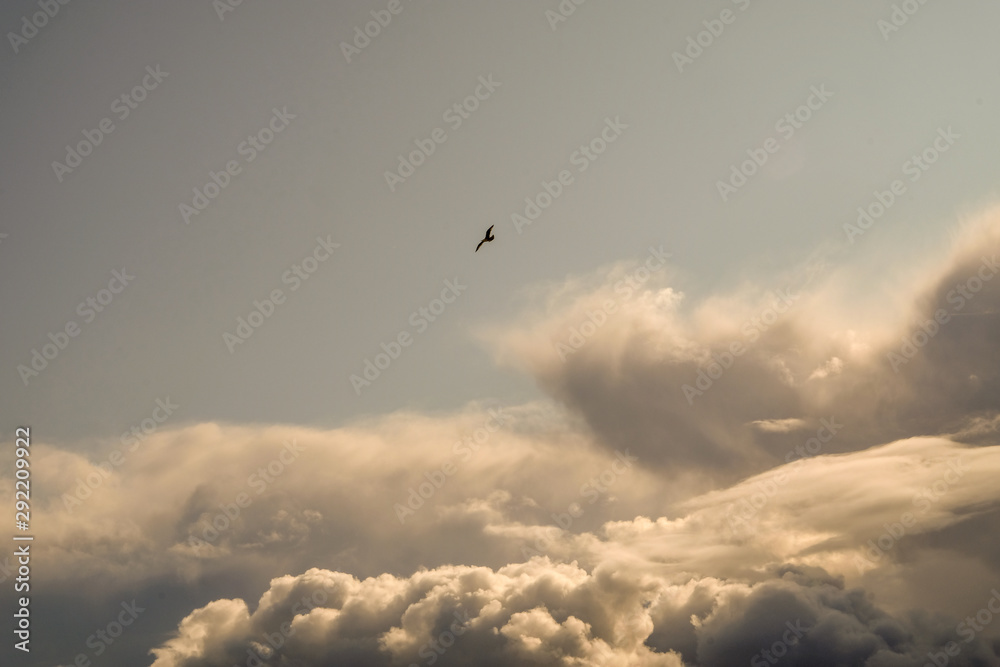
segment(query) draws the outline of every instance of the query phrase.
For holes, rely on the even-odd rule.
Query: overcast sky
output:
[[[817,6],[783,0],[667,3],[307,2],[16,2],[0,7],[2,107],[0,178],[0,428],[4,434],[0,486],[14,492],[14,428],[32,428],[32,655],[1,647],[15,664],[70,665],[80,654],[95,664],[234,665],[257,659],[271,665],[424,665],[495,665],[732,665],[750,663],[790,632],[782,664],[921,665],[956,641],[950,664],[1000,664],[1000,627],[985,623],[966,643],[958,623],[987,605],[1000,573],[996,479],[1000,282],[992,282],[1000,230],[997,196],[1000,84],[996,3],[840,2]],[[98,655],[89,637],[133,601],[145,611]],[[857,558],[909,511],[914,520],[863,568]],[[463,613],[469,617],[447,650],[427,649]],[[270,652],[264,639],[287,621],[294,632]],[[1,570],[3,609],[15,607],[11,579]],[[302,594],[321,594],[324,602],[294,609]],[[251,502],[226,518],[243,492]]]

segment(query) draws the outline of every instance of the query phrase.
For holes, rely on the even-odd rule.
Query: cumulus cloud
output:
[[[241,600],[216,601],[183,619],[176,637],[155,650],[155,667],[190,667],[220,664],[344,664],[382,666],[413,664],[466,665],[583,665],[679,667],[685,665],[773,664],[779,658],[791,665],[916,665],[957,637],[948,620],[917,615],[895,616],[878,607],[861,588],[845,588],[843,581],[817,568],[787,566],[775,570],[768,581],[750,584],[700,577],[678,585],[659,577],[600,567],[589,573],[575,564],[555,563],[544,557],[494,570],[481,567],[443,567],[401,578],[388,575],[360,580],[340,572],[312,569],[300,576],[275,579],[251,615]],[[953,665],[972,665],[997,658],[988,643],[972,636]]]
[[[155,667],[183,667],[248,660],[254,652],[268,664],[322,664],[389,665],[416,663],[448,665],[577,665],[592,664],[676,667],[682,664],[674,652],[653,650],[642,642],[653,626],[649,611],[659,592],[654,580],[600,571],[589,574],[576,565],[555,563],[544,557],[527,562],[494,570],[485,567],[447,566],[402,577],[387,575],[360,580],[340,572],[312,569],[300,576],[275,579],[251,615],[242,601],[216,601],[184,618],[176,637],[157,649]],[[229,646],[229,653],[206,662],[207,651],[192,656],[191,646]],[[301,605],[301,599],[321,602]]]

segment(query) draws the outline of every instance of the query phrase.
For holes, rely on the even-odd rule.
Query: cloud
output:
[[[529,372],[553,400],[514,406],[473,403],[451,414],[396,413],[325,430],[283,425],[196,424],[158,430],[104,471],[119,442],[101,443],[90,457],[41,441],[32,448],[37,554],[39,604],[68,610],[170,590],[122,642],[155,649],[156,665],[300,664],[411,665],[525,665],[730,665],[782,654],[785,664],[921,665],[952,641],[961,642],[949,665],[997,662],[999,626],[986,625],[967,643],[958,633],[963,618],[983,607],[1000,575],[1000,550],[991,538],[1000,528],[998,401],[999,284],[986,279],[1000,235],[1000,215],[991,211],[938,263],[924,263],[878,318],[858,317],[877,307],[878,294],[847,300],[844,275],[811,261],[764,287],[750,283],[693,303],[670,271],[652,272],[632,287],[637,270],[628,263],[540,291],[520,322],[481,334],[495,344],[499,361]],[[67,639],[58,661],[71,660],[92,630],[87,624]],[[944,307],[951,316],[933,331],[927,323]],[[0,492],[13,496],[13,478],[0,478]],[[0,465],[11,471],[9,446],[0,453]]]
[[[578,502],[585,510],[575,520],[574,531],[596,527],[608,519],[634,516],[644,509],[667,510],[656,477],[635,463],[627,468],[551,409],[535,405],[500,408],[505,423],[491,434],[484,427],[493,408],[473,405],[447,418],[403,413],[330,431],[284,426],[261,427],[205,424],[160,431],[150,437],[118,467],[106,473],[84,456],[40,442],[33,446],[37,537],[51,546],[37,555],[37,564],[50,572],[52,586],[71,587],[95,594],[142,585],[163,577],[210,586],[225,572],[262,572],[272,566],[300,572],[318,561],[332,558],[343,568],[362,575],[446,564],[459,552],[468,561],[498,566],[523,559],[521,545],[485,528],[496,524],[554,526],[552,516]],[[0,486],[13,494],[13,480],[8,478]],[[95,461],[106,460],[110,452],[102,452]],[[400,540],[412,546],[400,552]]]
[[[506,409],[508,422],[462,471],[449,479],[411,521],[401,525],[390,510],[390,499],[435,466],[429,434],[475,431],[484,414],[474,407],[451,423],[411,416],[326,432],[287,427],[251,428],[209,425],[162,433],[136,453],[135,469],[70,513],[52,496],[39,538],[49,545],[45,569],[87,594],[112,595],[169,578],[209,598],[178,616],[175,637],[156,643],[158,665],[243,665],[251,653],[275,664],[425,664],[436,640],[465,612],[471,625],[435,663],[443,665],[679,664],[733,664],[726,656],[751,656],[779,641],[784,623],[799,619],[822,630],[797,647],[792,664],[815,664],[821,654],[859,661],[908,658],[956,639],[955,628],[969,604],[987,596],[982,583],[1000,576],[1000,561],[990,540],[978,545],[960,532],[967,521],[979,521],[978,531],[993,535],[1000,526],[995,480],[1000,470],[1000,446],[968,446],[943,438],[915,438],[849,454],[808,456],[741,482],[694,497],[645,518],[664,479],[637,465],[623,471],[591,504],[578,488],[611,468],[613,461],[584,440],[546,447],[544,439],[527,436],[538,419],[537,409]],[[245,488],[248,474],[278,457],[284,442],[294,438],[305,448],[299,459],[288,465],[216,541],[208,555],[190,549],[188,541],[225,499]],[[898,595],[893,583],[919,573],[932,580],[945,580],[963,596],[944,602],[935,595]],[[855,562],[865,558],[865,545],[910,511],[920,519],[861,572]],[[193,456],[175,458],[174,501],[155,505],[145,499],[161,496],[156,469],[181,443]],[[734,512],[770,482],[773,489],[744,532],[733,531]],[[574,501],[584,513],[564,531],[551,515],[568,513]],[[938,636],[910,617],[931,612],[952,614],[932,624]],[[67,477],[82,473],[64,461],[51,467]],[[229,578],[243,594],[235,597],[215,580]],[[49,449],[50,463],[76,455]],[[522,550],[542,546],[543,555],[525,559]],[[296,572],[304,574],[261,578],[269,572]],[[931,539],[950,534],[960,537],[953,542]],[[331,570],[313,567],[316,562],[336,564]]]
[[[705,488],[730,483],[780,463],[795,434],[776,426],[834,418],[850,426],[827,449],[846,453],[907,437],[953,433],[996,416],[1000,397],[1000,279],[993,280],[1000,267],[1000,208],[989,210],[968,225],[945,256],[922,258],[903,268],[881,267],[881,274],[857,276],[811,257],[787,274],[694,300],[685,293],[682,276],[659,273],[626,301],[570,355],[560,355],[555,346],[614,294],[622,269],[616,265],[584,280],[577,278],[535,296],[519,321],[484,330],[481,335],[496,351],[497,361],[531,374],[545,391],[585,422],[607,448],[631,447],[644,461],[677,478],[703,479]]]
[[[183,619],[176,637],[155,650],[155,667],[244,664],[257,658],[263,664],[348,664],[374,667],[411,664],[466,665],[591,665],[650,666],[773,664],[777,657],[790,665],[917,665],[955,638],[952,619],[915,615],[895,616],[878,607],[860,588],[845,588],[843,581],[817,568],[786,566],[773,571],[770,580],[750,585],[711,578],[694,578],[680,585],[652,576],[602,566],[589,573],[574,564],[556,563],[542,557],[494,570],[482,567],[448,566],[403,577],[386,575],[360,580],[340,572],[312,569],[300,576],[275,578],[251,615],[242,601],[217,601]],[[973,636],[953,665],[973,665],[996,656],[988,644]],[[300,600],[324,600],[321,604],[303,605]],[[191,646],[206,647],[202,653],[192,653]]]
[[[761,431],[777,433],[786,433],[804,428],[808,424],[805,420],[794,418],[786,419],[774,419],[756,420],[750,423]]]
[[[648,608],[657,591],[652,582],[608,572],[589,574],[575,565],[554,563],[544,557],[494,570],[481,567],[447,566],[402,577],[387,575],[360,580],[344,573],[313,569],[300,576],[275,578],[251,615],[242,601],[218,601],[194,612],[182,621],[176,637],[155,650],[155,667],[187,667],[210,664],[230,664],[250,659],[253,653],[273,664],[316,664],[391,665],[413,663],[449,665],[510,665],[519,664],[570,665],[593,664],[677,667],[682,664],[674,653],[653,651],[642,643],[652,625]],[[302,605],[300,600],[323,600],[323,604]],[[228,647],[226,653],[207,654],[216,647]],[[193,654],[192,646],[207,647]]]

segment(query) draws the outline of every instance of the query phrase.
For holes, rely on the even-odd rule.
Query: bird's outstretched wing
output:
[[[491,225],[488,229],[484,238],[479,243],[476,249],[476,253],[478,250],[483,244],[483,243],[492,241],[495,237],[490,233],[495,225]]]

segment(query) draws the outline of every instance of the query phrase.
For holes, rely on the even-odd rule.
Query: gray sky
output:
[[[684,292],[694,295],[797,262],[823,243],[842,243],[854,210],[899,176],[903,161],[932,142],[937,128],[951,126],[962,138],[844,259],[861,263],[923,251],[943,238],[942,219],[992,196],[995,180],[997,53],[988,34],[998,9],[988,2],[967,4],[959,11],[927,5],[886,42],[875,23],[892,11],[879,3],[839,3],[821,10],[784,3],[685,5],[587,3],[552,30],[543,4],[409,3],[350,64],[339,47],[380,5],[244,3],[220,20],[211,3],[66,5],[37,35],[2,60],[4,119],[2,284],[4,429],[32,421],[58,440],[115,435],[147,415],[158,396],[180,403],[179,419],[331,424],[403,407],[450,409],[482,396],[510,402],[536,396],[530,381],[493,369],[487,352],[467,335],[471,325],[504,318],[523,287],[644,255],[649,244],[664,244],[685,274]],[[456,276],[469,288],[372,386],[357,395],[348,379],[409,324],[409,316]],[[102,288],[122,266],[137,277],[49,366],[25,385],[16,369],[70,320],[81,320],[75,307]],[[771,136],[782,141],[770,163],[724,204],[715,183]],[[274,288],[285,288],[289,300],[231,355],[222,337]],[[566,167],[576,179],[537,222],[518,234],[509,217]],[[292,294],[280,278],[327,234],[341,247],[308,283]],[[243,169],[209,207],[185,224],[177,208],[235,158]],[[736,18],[697,60],[679,72],[672,55],[727,6]],[[60,184],[51,165],[107,116],[116,129]],[[383,174],[440,126],[448,139],[392,193]],[[582,174],[568,161],[575,150],[599,134],[605,117],[620,117],[629,128]],[[822,84],[834,95],[787,142],[773,126]],[[266,126],[276,106],[296,117],[251,164],[236,151],[243,140]],[[481,75],[502,84],[456,130],[441,117],[451,105],[474,93]],[[122,121],[111,103],[143,80],[147,64],[170,74]],[[16,27],[32,4],[7,4],[0,23]],[[476,255],[469,252],[492,223],[498,240]]]
[[[93,631],[64,610],[104,619],[124,600],[161,601],[104,659],[158,665],[230,664],[237,658],[191,639],[204,627],[219,647],[243,646],[242,627],[270,628],[284,575],[294,590],[334,590],[379,600],[380,623],[354,653],[314,639],[329,619],[317,613],[301,621],[299,664],[378,664],[373,636],[398,639],[393,659],[407,665],[439,619],[406,626],[398,600],[449,615],[453,610],[411,580],[420,567],[472,597],[451,567],[479,567],[507,616],[441,661],[459,666],[488,653],[496,665],[523,664],[550,621],[502,597],[516,566],[600,589],[602,568],[631,568],[664,579],[614,612],[650,620],[646,635],[574,610],[591,625],[576,654],[595,661],[604,640],[630,664],[722,664],[771,644],[756,617],[809,615],[833,637],[867,632],[889,647],[887,623],[914,640],[896,652],[915,661],[938,646],[951,621],[903,621],[911,610],[962,617],[1000,574],[996,550],[975,537],[996,528],[995,435],[997,287],[990,287],[901,372],[885,362],[914,322],[924,321],[996,246],[1000,89],[997,3],[798,2],[750,0],[675,3],[299,2],[71,2],[31,28],[39,4],[20,0],[1,7],[0,246],[0,433],[29,424],[39,444],[37,517],[51,549],[39,562],[38,624],[45,664],[70,664]],[[887,522],[956,455],[978,462],[966,485],[927,512],[928,528],[865,574],[850,559]],[[729,509],[833,413],[851,424],[803,468],[749,539],[724,532]],[[209,555],[190,552],[189,536],[239,492],[252,467],[274,459],[287,436],[311,443],[303,464],[275,482]],[[605,496],[542,561],[521,549],[626,448],[638,457],[632,479]],[[394,509],[501,405],[513,416],[434,503],[405,527]],[[708,391],[695,381],[768,307],[776,289],[798,289],[802,300]],[[70,512],[64,496],[144,424],[158,428],[84,507]],[[609,300],[618,310],[566,359],[557,347]],[[398,596],[352,588],[337,577],[397,576]],[[954,586],[916,593],[900,583],[952,571],[964,567]],[[859,589],[875,597],[848,622],[831,611]],[[898,472],[890,489],[858,482],[858,496],[836,496],[852,479],[879,480]],[[818,639],[794,658],[802,665],[825,653]],[[870,664],[889,664],[891,647],[864,653]],[[866,228],[856,227],[859,207],[881,214]],[[558,617],[553,646],[576,626]],[[963,222],[978,215],[981,223],[956,243]],[[473,252],[491,224],[496,239]],[[989,632],[968,646],[987,652]],[[400,155],[423,163],[400,172]],[[5,489],[13,462],[0,457]],[[729,603],[746,626],[725,620]],[[584,574],[558,569],[577,560]]]

